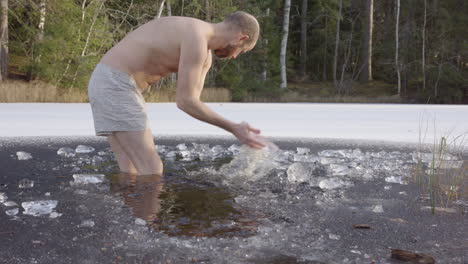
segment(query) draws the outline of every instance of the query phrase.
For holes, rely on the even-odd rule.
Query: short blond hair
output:
[[[245,35],[249,36],[249,40],[246,42],[248,45],[252,45],[256,43],[259,37],[260,29],[259,23],[255,17],[245,12],[241,11],[236,11],[224,20],[225,23],[241,31]]]

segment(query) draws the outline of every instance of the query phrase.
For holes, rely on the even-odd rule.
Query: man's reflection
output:
[[[163,179],[162,175],[140,175],[124,173],[120,173],[112,175],[111,186],[111,191],[121,193],[124,199],[124,203],[128,206],[132,208],[134,216],[141,218],[151,223],[156,219],[157,215],[161,208],[159,196],[163,188]]]

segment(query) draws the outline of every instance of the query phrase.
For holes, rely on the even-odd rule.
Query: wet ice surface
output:
[[[444,230],[446,215],[431,216],[430,211],[421,208],[429,204],[419,200],[414,188],[408,180],[412,166],[417,162],[412,151],[378,150],[365,150],[357,148],[317,149],[310,147],[272,148],[263,153],[235,145],[187,144],[160,144],[157,148],[165,163],[164,183],[116,184],[113,176],[116,171],[115,161],[107,148],[94,146],[92,152],[76,151],[75,155],[60,155],[57,151],[65,146],[50,147],[53,155],[48,161],[38,161],[39,176],[20,174],[37,183],[32,188],[17,190],[16,179],[0,190],[0,199],[18,202],[23,208],[0,207],[5,212],[0,220],[22,227],[12,238],[30,245],[32,240],[51,245],[49,249],[54,254],[44,254],[44,248],[39,247],[34,255],[5,246],[9,255],[3,256],[9,263],[58,262],[106,263],[115,260],[131,263],[153,262],[192,263],[372,263],[389,263],[389,248],[403,248],[431,254],[441,263],[464,263],[467,256],[461,245],[467,242],[463,227],[468,223],[465,215],[459,214],[468,207],[461,198],[455,213],[440,212],[456,219],[449,230]],[[28,209],[27,214],[24,202],[35,202],[42,209]],[[366,224],[372,227],[367,230],[353,229],[353,224]],[[55,182],[46,184],[47,175],[53,175]],[[424,165],[429,168],[431,160],[426,158]],[[31,152],[37,160],[43,156]],[[75,144],[67,154],[77,149]],[[71,253],[67,254],[56,253],[63,250]],[[456,157],[446,157],[455,161]]]

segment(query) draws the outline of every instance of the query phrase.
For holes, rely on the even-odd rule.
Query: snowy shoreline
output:
[[[329,139],[419,143],[420,139],[420,132],[426,136],[422,143],[431,143],[442,136],[449,137],[454,137],[468,134],[468,105],[413,105],[379,104],[334,104],[298,103],[208,103],[209,107],[226,118],[236,122],[245,121],[262,130],[262,135],[272,138],[307,139]],[[94,130],[90,105],[86,103],[2,103],[0,107],[0,137],[73,136],[94,136]],[[220,136],[229,136],[228,132],[196,120],[179,110],[174,103],[148,103],[147,108],[151,128],[155,136],[191,136],[195,137]]]

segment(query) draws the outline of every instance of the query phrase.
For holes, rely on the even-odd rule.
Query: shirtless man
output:
[[[244,12],[239,11],[234,13],[222,22],[214,24],[187,17],[167,17],[155,19],[143,25],[131,32],[122,40],[105,54],[91,76],[88,91],[93,114],[96,135],[107,137],[120,168],[121,172],[141,175],[162,174],[163,170],[162,162],[155,149],[152,133],[148,125],[145,103],[141,93],[151,84],[172,72],[178,72],[176,99],[177,107],[195,118],[226,130],[238,138],[240,142],[254,148],[261,148],[265,146],[255,135],[261,132],[257,129],[253,128],[245,122],[235,123],[225,119],[208,108],[200,99],[206,75],[212,64],[212,53],[221,58],[231,59],[254,48],[259,36],[259,24],[254,17]]]

